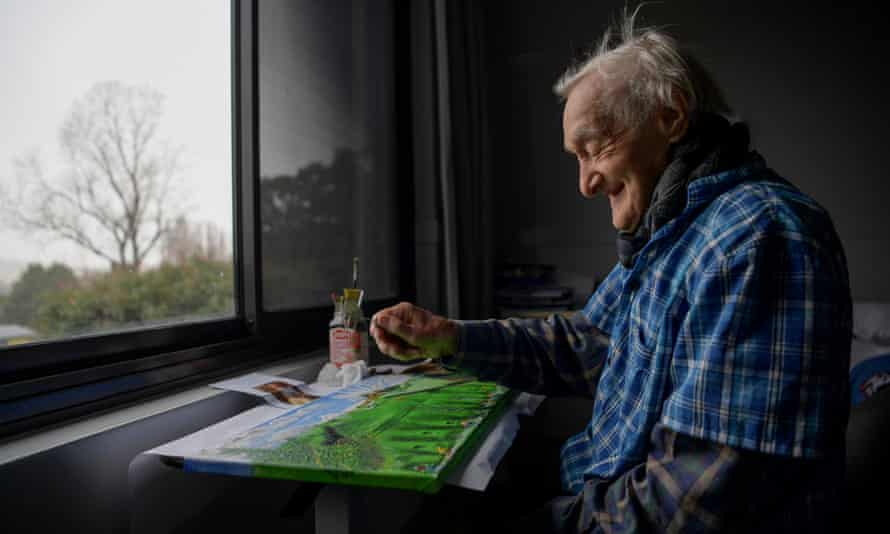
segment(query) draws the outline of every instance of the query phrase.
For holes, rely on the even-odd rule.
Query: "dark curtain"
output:
[[[451,153],[453,176],[457,250],[459,307],[461,319],[481,319],[493,316],[493,291],[494,279],[492,202],[493,192],[489,157],[490,153],[486,103],[487,96],[486,67],[481,3],[473,0],[447,0],[446,4],[446,16],[451,128]]]
[[[493,315],[493,261],[492,196],[488,157],[489,145],[485,108],[486,91],[481,8],[471,0],[413,0],[409,5],[411,20],[412,143],[415,216],[416,298],[419,305],[454,318],[469,319],[487,318]]]

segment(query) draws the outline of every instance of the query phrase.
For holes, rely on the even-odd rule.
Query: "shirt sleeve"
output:
[[[841,466],[818,460],[808,460],[761,454],[691,437],[657,424],[651,434],[652,448],[645,461],[635,466],[615,480],[590,479],[577,496],[553,501],[552,520],[561,532],[602,532],[617,533],[666,532],[702,533],[733,532],[833,532],[831,522],[835,517],[833,511],[840,509]]]
[[[593,325],[584,313],[577,313],[571,319],[556,314],[547,319],[516,319],[458,322],[458,353],[442,360],[446,367],[473,374],[482,380],[495,381],[505,386],[533,393],[555,396],[564,395],[579,395],[592,398],[609,348],[609,338]]]
[[[785,231],[765,234],[722,256],[702,260],[704,267],[690,274],[689,310],[680,327],[671,365],[672,389],[663,406],[661,422],[680,433],[753,451],[798,457],[818,457],[839,447],[846,421],[850,336],[850,304],[845,262],[806,235]]]

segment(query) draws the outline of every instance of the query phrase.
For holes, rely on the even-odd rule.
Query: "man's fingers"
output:
[[[395,316],[386,314],[378,314],[374,319],[373,323],[376,324],[377,328],[404,340],[409,344],[415,346],[419,344],[416,336],[416,328],[412,325]]]
[[[372,334],[381,352],[389,356],[402,360],[410,360],[422,357],[422,351],[416,346],[410,345],[400,338],[387,332],[381,328],[376,328],[372,326]]]
[[[407,344],[400,338],[389,333],[382,329],[372,327],[372,331],[371,333],[375,340],[380,344],[384,344],[388,346],[407,347]]]
[[[404,302],[394,306],[380,311],[372,317],[370,332],[377,343],[378,347],[383,353],[400,360],[414,360],[425,357],[423,349],[419,347],[421,343],[418,334],[419,327],[413,323],[418,320],[421,309],[409,303]]]
[[[416,348],[408,348],[403,345],[382,343],[378,341],[378,348],[385,354],[393,358],[404,361],[416,360],[424,357],[422,351]]]

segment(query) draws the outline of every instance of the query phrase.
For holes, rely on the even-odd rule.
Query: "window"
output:
[[[276,1],[259,4],[260,38],[260,147],[263,308],[277,310],[330,305],[330,294],[352,284],[352,257],[359,257],[361,287],[366,288],[366,298],[392,298],[398,295],[398,263],[396,233],[396,180],[393,78],[377,74],[393,71],[392,7],[389,2]]]
[[[0,346],[59,339],[235,316],[232,224],[231,9],[216,0],[182,2],[129,0],[115,1],[21,0],[0,4],[5,45],[0,48],[0,67],[10,82],[0,85],[0,174],[3,178],[0,194],[4,216],[0,232]]]
[[[408,229],[412,219],[408,154],[395,148],[407,114],[396,108],[406,84],[395,68],[404,58],[396,45],[402,27],[392,2],[264,1],[205,2],[18,0],[0,4],[0,65],[11,82],[0,90],[0,202],[0,436],[21,431],[280,357],[324,346],[331,312],[329,295],[352,282],[352,258],[359,256],[368,312],[410,296],[412,279]]]

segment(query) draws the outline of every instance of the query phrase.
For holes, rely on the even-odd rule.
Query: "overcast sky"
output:
[[[76,0],[0,0],[0,69],[4,80],[0,87],[0,180],[4,185],[14,180],[13,160],[37,148],[44,159],[49,178],[63,170],[58,141],[60,128],[73,103],[98,82],[114,80],[131,85],[149,85],[167,97],[158,136],[184,148],[182,197],[193,221],[212,221],[231,233],[230,4],[229,0]],[[0,264],[62,261],[76,268],[90,267],[107,268],[107,263],[71,245],[21,235],[0,225]]]

